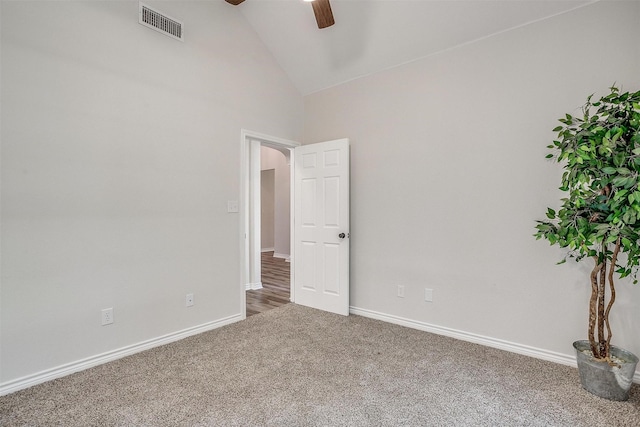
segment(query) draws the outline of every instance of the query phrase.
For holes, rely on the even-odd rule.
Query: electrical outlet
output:
[[[405,294],[405,292],[404,285],[397,285],[397,296],[400,298],[404,298]]]
[[[102,325],[108,325],[113,323],[113,318],[114,320],[113,313],[113,308],[106,308],[108,309],[104,309],[101,311],[102,315]]]
[[[433,300],[433,290],[431,289],[425,288],[425,301],[430,302],[434,301]]]
[[[193,306],[194,304],[194,294],[190,294],[192,293],[186,295],[186,306],[189,307]]]
[[[239,202],[236,200],[232,200],[227,202],[227,212],[230,213],[238,213],[239,211]]]

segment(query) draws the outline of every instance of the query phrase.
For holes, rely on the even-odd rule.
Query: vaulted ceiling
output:
[[[336,24],[321,30],[317,28],[311,5],[300,0],[247,0],[236,7],[245,17],[302,94],[307,94],[458,46],[587,5],[595,0],[330,0]]]

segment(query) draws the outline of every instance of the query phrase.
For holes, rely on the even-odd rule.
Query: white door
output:
[[[295,207],[294,222],[294,299],[295,303],[343,315],[349,315],[349,139],[332,141],[296,147],[294,151],[295,176],[294,183]]]

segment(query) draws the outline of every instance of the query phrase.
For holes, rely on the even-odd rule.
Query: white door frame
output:
[[[253,285],[259,287],[261,283],[260,262],[261,253],[260,242],[260,151],[259,147],[263,145],[281,151],[287,158],[291,173],[290,174],[290,251],[292,256],[294,249],[294,229],[293,225],[294,215],[294,162],[292,150],[301,144],[297,142],[242,129],[241,134],[241,169],[240,225],[240,248],[241,284],[240,288],[241,296],[241,315],[242,319],[246,318],[246,290]],[[291,255],[290,300],[295,302],[294,287],[294,259]]]

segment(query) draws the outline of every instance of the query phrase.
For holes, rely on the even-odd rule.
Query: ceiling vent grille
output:
[[[170,17],[165,14],[151,8],[143,3],[139,3],[139,23],[162,33],[177,40],[183,41],[183,23]]]

